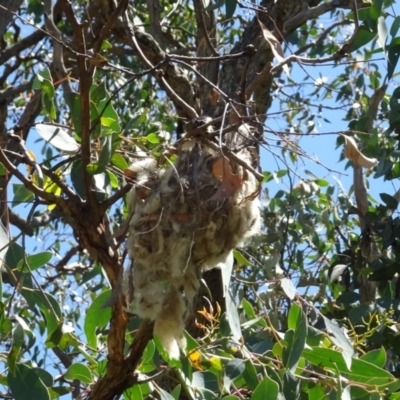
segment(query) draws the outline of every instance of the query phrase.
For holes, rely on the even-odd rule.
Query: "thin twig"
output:
[[[92,191],[92,186],[93,176],[87,172],[87,168],[91,161],[91,131],[90,126],[91,122],[90,113],[90,90],[93,79],[93,71],[89,70],[87,63],[86,57],[82,56],[77,56],[80,79],[79,82],[80,95],[81,115],[80,137],[81,135],[81,152],[82,170],[86,197],[89,207],[96,207],[98,203],[94,191]],[[70,2],[65,0],[63,2],[63,8],[68,20],[71,24],[74,34],[76,46],[80,54],[86,54],[86,46],[83,25],[78,22]]]
[[[155,73],[155,77],[162,83],[169,96],[175,105],[179,108],[183,110],[190,119],[197,118],[198,115],[195,109],[188,104],[180,97],[173,90],[164,78],[162,70],[157,70],[160,71]],[[153,68],[152,64],[147,58],[140,47],[136,39],[135,31],[128,19],[127,13],[125,11],[124,16],[124,21],[128,35],[129,40],[133,48],[135,48],[138,53],[140,58],[147,68]]]
[[[202,141],[209,147],[214,150],[218,151],[222,151],[224,155],[225,155],[230,159],[250,172],[255,176],[257,180],[261,182],[264,178],[264,176],[253,168],[249,164],[234,153],[224,144],[221,144],[221,147],[215,143],[205,138],[202,138]]]

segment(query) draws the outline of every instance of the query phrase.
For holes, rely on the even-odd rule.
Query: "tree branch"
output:
[[[291,32],[308,21],[317,18],[321,15],[334,10],[338,8],[349,9],[353,9],[355,5],[358,10],[363,8],[370,7],[371,3],[360,0],[355,1],[353,0],[332,0],[325,3],[323,3],[315,7],[307,7],[305,10],[289,19],[284,25],[284,33],[287,34]]]
[[[160,4],[158,0],[146,0],[147,5],[147,9],[149,13],[150,27],[150,32],[153,37],[157,42],[162,49],[164,49],[164,41],[163,34],[161,26],[161,9]]]
[[[42,227],[48,225],[52,221],[58,218],[62,217],[62,214],[58,208],[51,211],[46,211],[40,215],[32,218],[28,221],[15,212],[10,208],[8,208],[9,222],[15,226],[19,229],[25,234],[29,236],[33,236],[34,232],[34,228]]]
[[[197,24],[197,56],[202,57],[213,56],[218,58],[219,54],[216,50],[218,46],[217,31],[215,16],[213,10],[206,10],[202,0],[193,0]],[[205,80],[199,80],[199,113],[207,115],[212,115],[216,105],[210,99],[211,89]],[[215,85],[218,83],[219,65],[218,59],[204,63],[198,64],[199,73]]]
[[[174,102],[172,98],[178,114],[181,118],[192,119],[197,113],[194,108],[195,104],[195,99],[193,95],[193,89],[190,82],[179,68],[175,67],[172,63],[164,62],[166,58],[166,54],[161,48],[151,35],[134,28],[129,21],[127,13],[124,13],[124,27],[128,41],[129,46],[135,50],[141,60],[147,68],[151,68],[156,65],[162,62],[163,75],[160,84],[163,90],[173,89],[173,93],[176,95],[175,100],[178,98],[182,101]],[[168,89],[164,85],[166,81],[168,85]]]
[[[62,82],[62,84],[66,98],[67,104],[71,107],[71,100],[72,88],[68,78],[68,73],[64,63],[63,45],[61,44],[62,40],[62,36],[61,33],[57,27],[54,22],[53,15],[53,9],[52,0],[44,0],[45,20],[45,24],[46,28],[51,35],[53,44],[53,57],[52,62],[57,80]]]
[[[105,213],[107,209],[117,202],[120,199],[124,196],[131,190],[131,185],[127,184],[111,196],[101,203],[100,204],[99,206],[101,209],[100,213]]]
[[[77,22],[71,3],[67,0],[62,0],[63,8],[66,16],[71,25],[74,32],[76,47],[79,53],[77,57],[78,61],[80,92],[81,118],[80,134],[81,136],[82,171],[83,175],[87,204],[95,209],[98,203],[95,194],[92,190],[92,186],[93,176],[87,172],[87,167],[91,161],[91,127],[90,104],[90,90],[92,83],[93,76],[87,65],[86,54],[86,46],[83,25]]]
[[[16,176],[26,187],[30,191],[40,198],[47,200],[48,202],[56,204],[62,207],[66,204],[61,197],[57,196],[52,193],[47,192],[35,185],[32,181],[27,178],[13,165],[0,147],[0,161],[9,172],[12,175]]]
[[[8,24],[10,23],[13,17],[13,13],[18,10],[18,9],[21,5],[23,2],[23,0],[2,0],[2,7],[0,10],[0,37],[2,37]]]
[[[0,102],[4,101],[8,102],[16,97],[17,95],[30,89],[32,85],[31,82],[27,82],[17,86],[9,86],[4,89],[5,90],[0,90]]]

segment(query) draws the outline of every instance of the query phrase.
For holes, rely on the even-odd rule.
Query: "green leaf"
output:
[[[232,382],[241,375],[244,371],[246,367],[245,360],[238,359],[234,359],[228,361],[225,367],[224,372],[223,384],[226,391],[229,393]]]
[[[48,390],[35,369],[31,368],[25,364],[16,364],[15,376],[10,371],[7,376],[7,380],[14,399],[17,400],[50,400],[50,395]]]
[[[80,145],[76,142],[74,138],[64,130],[58,127],[50,125],[42,124],[38,124],[34,126],[38,133],[44,140],[52,145],[58,149],[67,153],[76,153],[80,149]]]
[[[123,398],[125,400],[142,400],[145,398],[144,397],[141,390],[141,385],[137,385],[137,384],[129,388],[124,391]]]
[[[81,160],[77,160],[72,163],[72,164],[70,177],[74,188],[77,194],[83,199],[87,198],[86,197],[83,171],[82,164]]]
[[[376,0],[372,1],[372,4],[369,10],[369,18],[376,21],[379,17],[381,14],[382,7],[383,3],[383,0]]]
[[[388,194],[384,193],[380,193],[380,197],[382,201],[386,204],[388,208],[392,210],[396,210],[398,206],[399,203],[397,199],[394,197]]]
[[[146,138],[149,143],[156,144],[160,143],[160,140],[157,134],[156,133],[152,133],[148,135],[147,134]]]
[[[11,269],[15,269],[20,261],[24,256],[25,254],[24,250],[21,245],[15,242],[11,242],[8,248],[5,258],[5,262],[7,266],[7,268]]]
[[[273,179],[273,175],[272,173],[268,171],[265,171],[262,173],[264,177],[262,183],[266,183],[272,180]]]
[[[338,351],[331,349],[316,347],[312,347],[311,349],[305,348],[302,354],[306,360],[315,365],[335,370],[336,366],[338,367],[340,372],[350,372],[344,360],[342,353]]]
[[[387,66],[388,70],[387,75],[389,81],[392,77],[399,59],[400,57],[400,43],[397,42],[400,40],[400,38],[393,38],[390,44],[387,48],[388,56],[388,62]]]
[[[48,100],[51,101],[54,99],[54,94],[55,92],[54,87],[51,81],[49,80],[43,80],[43,82],[41,84],[42,92],[43,92],[42,94],[47,96]]]
[[[326,388],[321,384],[315,384],[317,385],[313,385],[308,391],[308,400],[327,400],[326,393]]]
[[[353,42],[348,51],[351,53],[357,50],[372,41],[376,36],[376,32],[372,32],[364,25],[362,25],[359,30],[354,41]]]
[[[32,87],[33,90],[40,89],[43,82],[47,80],[51,81],[52,79],[50,71],[48,68],[44,68],[43,70],[39,71],[35,77]]]
[[[225,296],[226,306],[226,317],[228,321],[233,337],[238,341],[240,341],[242,337],[241,327],[240,320],[238,313],[237,308],[229,291],[227,291]]]
[[[108,126],[111,130],[115,132],[120,132],[121,130],[119,123],[119,118],[117,113],[112,105],[110,96],[106,88],[105,82],[102,82],[99,86],[93,85],[91,91],[91,100],[92,104],[96,106],[97,112],[91,116],[92,121],[96,123],[100,129],[100,123],[98,122],[98,118],[106,118],[109,122]]]
[[[376,349],[369,352],[361,356],[360,359],[375,365],[376,366],[381,368],[385,368],[384,367],[386,363],[386,353],[383,347],[379,348],[381,349]]]
[[[81,138],[81,127],[82,119],[81,102],[81,98],[80,94],[76,93],[72,93],[71,96],[71,115],[75,131],[79,138],[80,136]]]
[[[314,347],[311,349],[304,349],[303,355],[308,361],[317,366],[324,367],[333,371],[337,369],[348,379],[357,382],[375,386],[378,388],[384,388],[389,393],[400,388],[400,382],[387,371],[373,364],[361,359],[352,359],[351,371],[347,366],[341,353],[332,349],[318,347]]]
[[[157,390],[160,396],[160,400],[175,400],[173,396],[160,387],[159,386]]]
[[[179,400],[180,399],[180,395],[182,386],[183,385],[179,384],[172,390],[171,394],[172,396],[175,400]]]
[[[317,184],[317,185],[321,187],[325,187],[329,186],[329,182],[327,180],[323,179],[317,179],[313,181]]]
[[[250,399],[251,400],[278,400],[279,391],[279,387],[278,384],[267,376],[259,383],[259,384],[255,390],[254,391]]]
[[[286,371],[283,375],[283,383],[282,387],[283,393],[285,399],[291,399],[296,400],[300,399],[299,387],[300,383],[298,378],[291,373],[290,371]]]
[[[110,42],[106,41],[108,40],[103,40],[101,47],[101,50],[105,50],[109,49],[113,47]]]
[[[241,252],[237,250],[233,250],[233,254],[236,261],[238,263],[241,265],[246,266],[252,266],[253,264],[245,258]]]
[[[43,253],[38,253],[33,255],[29,255],[24,259],[23,259],[18,262],[17,269],[25,273],[30,273],[28,272],[33,271],[41,267],[49,262],[53,256],[53,253],[49,252],[41,252]],[[29,268],[27,266],[28,264]]]
[[[81,363],[73,363],[68,369],[65,375],[66,380],[67,379],[72,380],[76,379],[84,383],[85,383],[89,384],[93,382],[92,374],[89,368],[85,365]]]
[[[115,122],[115,120],[111,118],[107,117],[101,117],[101,125],[107,127],[111,127]]]
[[[219,396],[215,392],[208,389],[200,388],[202,389],[197,389],[198,394],[198,398],[204,400],[220,400]],[[197,396],[196,397],[197,399]]]
[[[90,306],[87,311],[85,320],[84,325],[84,331],[88,341],[88,345],[93,348],[97,348],[97,339],[96,332],[97,328],[103,328],[109,321],[111,317],[111,308],[106,305],[111,295],[111,290],[106,290],[97,297]]]
[[[390,31],[390,36],[391,34],[392,38],[395,38],[399,29],[400,25],[400,16],[396,16],[398,17],[395,17],[392,23]]]
[[[24,287],[21,292],[27,301],[29,305],[38,306],[45,316],[47,324],[46,325],[48,335],[57,329],[60,322],[61,316],[61,310],[59,305],[55,298],[51,294],[38,290],[29,289]]]
[[[7,171],[6,170],[6,169],[2,163],[0,161],[0,176],[5,176]]]
[[[12,207],[13,207],[17,206],[22,203],[28,203],[32,201],[33,201],[34,197],[33,193],[22,184],[18,184],[16,182],[13,186],[14,198],[13,196]]]
[[[122,171],[123,171],[129,167],[129,165],[125,159],[122,155],[118,153],[114,153],[111,158],[111,163]]]
[[[155,351],[155,345],[153,340],[150,340],[146,346],[142,356],[142,364],[150,363],[152,361]]]
[[[51,397],[51,399],[57,399],[60,397],[70,393],[73,391],[73,388],[68,386],[56,386],[54,387],[49,387],[48,390]]]
[[[389,372],[370,363],[363,360],[357,359],[353,359],[352,364],[352,368],[351,373],[345,374],[347,378],[355,382],[358,382],[370,385],[374,385],[379,388],[384,390],[388,393],[397,390],[400,386],[400,381],[394,377]]]
[[[252,360],[247,360],[246,365],[246,367],[243,373],[243,377],[246,383],[251,390],[255,390],[259,383],[257,372],[252,362]]]
[[[49,372],[44,369],[40,368],[34,368],[32,369],[47,387],[49,387],[53,385],[54,384],[53,377]]]
[[[102,141],[102,148],[99,157],[98,161],[93,163],[88,164],[87,168],[87,172],[93,175],[100,174],[104,172],[109,164],[112,152],[112,138],[113,137],[109,136]]]
[[[29,349],[35,344],[36,338],[34,334],[27,324],[23,318],[17,315],[14,316],[14,317],[23,330],[24,336],[26,335],[29,339],[29,341],[26,345],[24,342],[26,341],[24,339],[22,344],[20,345],[25,344],[25,349]]]
[[[63,350],[65,350],[69,344],[70,345],[76,348],[79,347],[79,342],[76,337],[72,333],[74,332],[74,328],[69,325],[64,324],[60,323],[58,327],[48,335],[45,343],[48,348],[52,348],[56,346]]]
[[[226,9],[225,15],[226,19],[231,19],[233,16],[236,9],[237,4],[237,0],[225,0],[225,11]]]
[[[218,392],[219,390],[218,377],[215,375],[207,371],[197,371],[193,373],[192,382],[192,386],[197,389],[207,389],[214,392]]]
[[[256,319],[257,317],[253,308],[252,304],[245,298],[243,298],[242,301],[242,306],[247,316],[252,319]]]
[[[284,348],[282,354],[282,361],[285,367],[294,372],[296,369],[306,342],[307,332],[307,325],[306,318],[300,306],[293,304],[290,309],[288,319],[288,325],[289,329],[285,335],[285,340],[287,343]]]
[[[284,176],[288,174],[288,170],[280,170],[276,172],[276,176],[279,178]]]
[[[106,171],[106,172],[108,176],[110,183],[111,187],[114,189],[118,189],[119,187],[119,183],[118,179],[114,173],[109,170]]]

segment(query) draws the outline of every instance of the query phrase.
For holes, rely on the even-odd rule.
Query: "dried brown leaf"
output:
[[[374,158],[369,158],[362,154],[359,150],[356,141],[351,137],[343,135],[345,140],[345,155],[348,159],[356,164],[365,168],[371,168],[377,165],[378,160]]]
[[[265,26],[259,19],[258,21],[264,38],[269,44],[274,55],[278,61],[279,63],[285,60],[284,54],[281,46],[279,42],[273,34]],[[289,68],[287,64],[285,64],[282,68],[288,77],[290,78],[290,72]]]
[[[236,192],[243,182],[241,177],[238,175],[233,173],[231,168],[230,161],[227,157],[222,156],[214,163],[212,172],[215,178],[221,182],[221,184],[218,189],[216,193],[208,200],[213,201],[221,201],[226,199],[233,195]]]

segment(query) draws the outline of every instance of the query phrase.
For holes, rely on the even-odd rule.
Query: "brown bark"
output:
[[[17,11],[23,2],[23,0],[2,0],[0,10],[0,37],[2,37],[5,32],[6,29],[8,24],[12,21],[13,17],[13,13]]]
[[[210,10],[205,11],[203,0],[195,0],[194,4],[197,26],[197,57],[206,57],[217,56],[219,55],[216,49],[218,46],[217,29],[214,12]],[[199,113],[203,115],[212,116],[215,105],[210,99],[213,92],[212,88],[204,79],[200,78],[198,81],[199,88],[197,93],[199,103],[198,105]],[[212,83],[218,85],[219,61],[208,61],[198,63],[198,69],[201,76],[202,76]]]

